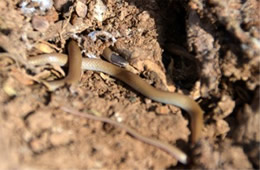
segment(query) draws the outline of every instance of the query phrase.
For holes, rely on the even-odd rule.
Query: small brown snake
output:
[[[81,77],[81,70],[91,70],[96,71],[103,72],[112,76],[124,82],[137,91],[147,97],[155,101],[167,104],[171,104],[179,107],[188,112],[191,118],[191,130],[192,132],[191,141],[194,145],[200,138],[203,125],[203,111],[197,103],[193,100],[187,96],[181,94],[164,91],[155,88],[150,85],[143,80],[138,76],[124,69],[102,60],[98,59],[94,59],[82,58],[81,52],[77,44],[74,40],[70,40],[68,47],[68,51],[69,55],[55,53],[51,54],[45,54],[33,57],[29,59],[29,63],[35,65],[44,65],[50,63],[59,64],[57,65],[63,66],[68,63],[69,68],[68,75],[63,79],[46,83],[47,88],[52,91],[66,84],[71,84],[75,83],[79,81]],[[173,149],[174,154],[179,161],[184,162],[184,156],[174,150]]]

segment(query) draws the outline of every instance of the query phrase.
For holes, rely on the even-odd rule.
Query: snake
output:
[[[50,91],[53,91],[58,88],[66,84],[70,85],[79,82],[81,78],[82,71],[88,70],[106,73],[107,74],[120,80],[125,83],[138,92],[154,101],[160,102],[166,104],[170,104],[179,107],[189,113],[191,123],[191,143],[193,144],[197,143],[201,136],[203,125],[203,111],[197,102],[185,95],[161,90],[154,87],[149,84],[137,75],[127,70],[100,59],[88,58],[82,58],[81,50],[75,40],[70,40],[68,44],[68,55],[59,53],[55,53],[45,54],[39,55],[32,57],[28,60],[29,64],[35,65],[56,64],[62,66],[68,65],[68,74],[62,79],[49,82],[45,83],[45,84]],[[109,55],[111,54],[106,52],[104,55]]]

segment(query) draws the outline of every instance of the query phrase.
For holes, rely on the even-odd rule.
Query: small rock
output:
[[[51,128],[53,124],[52,120],[51,115],[48,111],[42,111],[44,110],[40,111],[39,111],[30,116],[29,117],[27,120],[28,121],[28,125],[31,131],[33,131],[35,133],[39,133],[44,130]]]
[[[38,153],[43,151],[49,147],[50,146],[48,140],[48,136],[49,134],[47,133],[45,133],[41,135],[40,138],[37,138],[35,139],[30,142],[30,146],[33,152],[34,152]]]
[[[61,11],[64,5],[68,3],[68,0],[54,0],[54,6],[57,11]]]
[[[107,9],[106,5],[101,1],[103,0],[97,0],[94,8],[94,17],[97,21],[102,22],[104,20],[104,16],[107,10]]]
[[[63,132],[61,133],[55,133],[51,134],[50,139],[51,144],[54,146],[64,145],[67,144],[73,140],[73,138],[72,134],[71,134],[67,132]]]
[[[86,4],[85,4],[80,1],[78,1],[76,5],[76,12],[79,17],[84,18],[86,16],[88,8],[87,8]]]
[[[155,112],[158,114],[168,114],[170,111],[168,107],[169,106],[160,106],[156,107],[156,108]]]
[[[235,106],[235,101],[232,100],[230,96],[226,95],[223,95],[221,99],[221,101],[219,101],[218,106],[221,110],[221,115],[217,115],[221,118],[224,118],[231,114],[232,113]]]
[[[49,27],[50,24],[49,23],[46,19],[45,17],[41,16],[34,16],[32,19],[32,24],[33,28],[37,30],[38,31],[42,32],[46,32]]]

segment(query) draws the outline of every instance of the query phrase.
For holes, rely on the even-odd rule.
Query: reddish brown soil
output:
[[[207,0],[172,1],[148,0],[103,0],[81,0],[75,1],[55,0],[49,9],[42,9],[43,5],[29,0],[26,8],[22,6],[22,0],[0,0],[0,162],[0,169],[173,169],[177,168],[238,169],[259,168],[260,116],[259,107],[260,17],[259,12],[260,2],[256,0]],[[104,74],[88,71],[84,73],[79,84],[72,86],[66,86],[50,93],[43,84],[38,82],[42,79],[54,79],[66,74],[67,70],[57,66],[49,66],[36,67],[28,64],[28,58],[37,54],[49,52],[66,52],[66,40],[75,37],[80,44],[84,57],[88,52],[99,56],[104,48],[112,44],[99,39],[94,43],[87,35],[95,29],[110,32],[117,40],[114,49],[129,61],[133,71],[157,88],[185,94],[195,99],[205,111],[203,137],[195,148],[191,148],[189,141],[190,132],[188,115],[176,107],[155,102],[142,96],[123,83]],[[124,131],[101,122],[85,119],[66,113],[59,108],[62,106],[68,106],[118,120],[143,134],[177,146],[186,152],[192,161],[187,165],[182,165],[169,155],[155,147],[143,143],[130,136]],[[95,9],[100,4],[106,6],[106,11],[98,18]],[[30,13],[26,13],[27,8],[35,9]]]

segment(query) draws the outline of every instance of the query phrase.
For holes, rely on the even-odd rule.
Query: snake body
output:
[[[70,84],[78,82],[80,79],[82,70],[90,70],[94,71],[103,72],[112,76],[124,82],[141,94],[155,101],[167,104],[171,104],[179,107],[183,109],[188,112],[191,118],[191,129],[192,133],[191,138],[192,143],[196,143],[200,138],[203,125],[203,111],[197,103],[189,97],[181,94],[169,92],[157,89],[150,85],[138,76],[124,69],[102,60],[96,59],[82,58],[80,50],[76,42],[72,40],[69,43],[68,48],[69,56],[62,54],[55,53],[49,54],[45,54],[33,57],[29,59],[29,63],[35,65],[44,65],[49,63],[53,63],[62,66],[68,64],[69,68],[68,75],[63,79],[51,82],[46,84],[49,90],[54,90],[59,87],[65,84]]]

